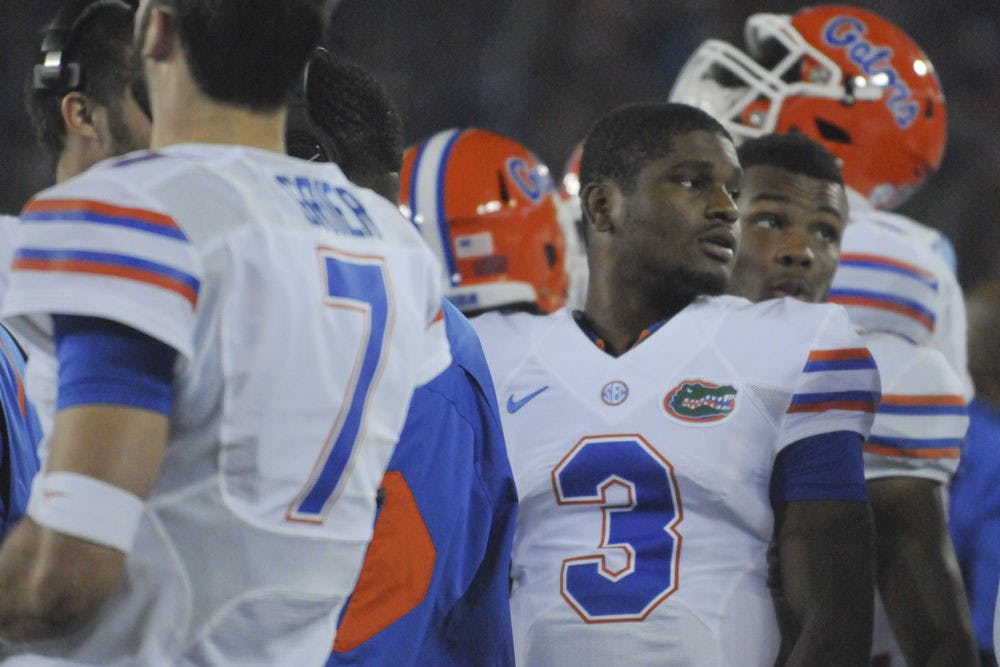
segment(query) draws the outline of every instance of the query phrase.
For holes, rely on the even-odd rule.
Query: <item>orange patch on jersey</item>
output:
[[[436,557],[436,549],[409,486],[399,471],[388,471],[383,479],[382,486],[385,490],[385,500],[375,524],[373,538],[368,548],[357,584],[345,611],[333,645],[334,652],[342,653],[352,650],[412,610],[424,599],[432,578]]]

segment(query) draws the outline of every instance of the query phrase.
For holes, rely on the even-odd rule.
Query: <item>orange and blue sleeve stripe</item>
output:
[[[840,391],[836,392],[810,393],[797,394],[792,397],[787,413],[825,412],[831,410],[844,410],[871,413],[875,412],[878,394],[868,391]]]
[[[871,435],[864,446],[865,453],[898,458],[937,459],[959,459],[964,438],[902,438]]]
[[[912,287],[904,291],[913,293],[908,297],[897,293],[874,289],[862,289],[856,283],[854,288],[839,287],[836,280],[826,301],[848,307],[853,306],[888,311],[915,321],[929,331],[934,331],[936,320],[935,313],[924,304],[912,298],[927,291],[938,292],[937,278],[931,273],[915,265],[881,256],[856,253],[841,254],[840,263],[841,268],[878,272],[870,275],[873,282],[878,284],[878,273],[901,277],[908,281],[912,281]],[[899,286],[898,280],[889,282]]]
[[[967,422],[961,420],[949,421],[934,418],[949,417],[965,418],[968,414],[965,399],[962,395],[914,395],[884,394],[876,412],[881,415],[893,415],[892,419],[929,418],[934,422],[912,422],[916,424],[923,423],[921,430],[924,435],[932,434],[936,436],[920,438],[883,435],[878,432],[878,419],[865,448],[866,453],[898,458],[935,459],[959,459]],[[903,428],[895,422],[885,422],[888,427],[896,426],[897,434]],[[919,426],[905,429],[909,432],[915,431]]]
[[[869,369],[875,371],[876,365],[868,349],[864,347],[827,350],[814,350],[810,352],[803,370],[806,373],[826,371],[840,371]]]
[[[858,306],[879,309],[895,313],[914,320],[930,331],[934,331],[936,324],[936,317],[934,313],[919,302],[888,293],[863,290],[833,288],[830,292],[827,301],[844,306]]]
[[[200,281],[193,276],[170,266],[128,255],[105,252],[74,250],[52,250],[32,248],[22,248],[16,252],[12,265],[12,270],[48,271],[81,273],[130,280],[169,290],[179,295],[191,304],[192,309],[196,307]]]
[[[821,384],[811,383],[820,388],[832,388],[836,390],[813,392],[803,391],[793,395],[786,413],[815,413],[838,410],[874,413],[880,394],[866,388],[872,375],[878,370],[869,350],[865,347],[835,349],[811,350],[802,371],[806,375],[814,374]],[[822,374],[828,374],[827,378],[822,378]]]
[[[70,199],[54,199],[50,200],[34,200],[25,207],[21,216],[22,221],[28,223],[62,222],[85,223],[120,226],[180,240],[187,240],[186,236],[173,219],[166,215],[144,209],[117,206],[98,201]]]
[[[841,266],[869,269],[898,274],[919,281],[936,292],[938,288],[936,277],[931,273],[917,266],[878,255],[855,253],[846,253],[841,256],[840,261]]]
[[[965,398],[959,395],[915,395],[883,394],[877,412],[880,413],[913,416],[931,416],[950,415],[967,416],[967,410]]]
[[[76,248],[24,247],[16,253],[11,268],[17,271],[69,272],[124,279],[168,290],[182,297],[195,308],[200,284],[196,277],[172,265],[123,253]],[[169,215],[145,209],[115,205],[100,201],[81,199],[42,199],[30,201],[20,217],[26,225],[42,224],[54,222],[97,227],[104,226],[128,229],[148,234],[150,239],[174,240],[187,242],[187,237],[177,223]]]

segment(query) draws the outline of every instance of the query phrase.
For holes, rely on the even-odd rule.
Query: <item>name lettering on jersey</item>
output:
[[[735,410],[737,391],[733,385],[722,385],[698,379],[684,380],[671,390],[664,399],[663,404],[669,415],[683,422],[698,424],[718,422],[729,416]]]
[[[887,46],[880,46],[866,40],[864,36],[868,29],[865,23],[856,17],[840,16],[828,22],[823,31],[823,40],[831,46],[843,49],[850,61],[857,65],[872,83],[887,90],[886,104],[897,125],[904,129],[908,128],[918,116],[919,105],[913,98],[907,85],[890,62],[894,50]]]
[[[274,178],[298,204],[309,223],[324,228],[341,235],[369,237],[380,237],[381,235],[364,207],[349,189],[320,180],[302,176],[293,177],[278,175]]]
[[[629,392],[627,384],[621,381],[616,380],[607,383],[602,389],[601,394],[602,401],[609,406],[616,406],[621,404],[628,398]]]

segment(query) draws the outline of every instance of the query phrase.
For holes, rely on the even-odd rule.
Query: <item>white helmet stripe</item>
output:
[[[458,273],[445,214],[444,176],[450,151],[463,132],[462,130],[452,129],[436,133],[421,146],[415,158],[410,187],[411,220],[417,225],[424,240],[444,265],[449,283],[453,286],[458,284]]]

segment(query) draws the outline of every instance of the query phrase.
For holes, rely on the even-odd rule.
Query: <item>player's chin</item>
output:
[[[714,296],[726,293],[732,277],[732,264],[724,265],[720,264],[713,267],[695,271],[689,271],[684,280],[693,294],[699,296]]]

